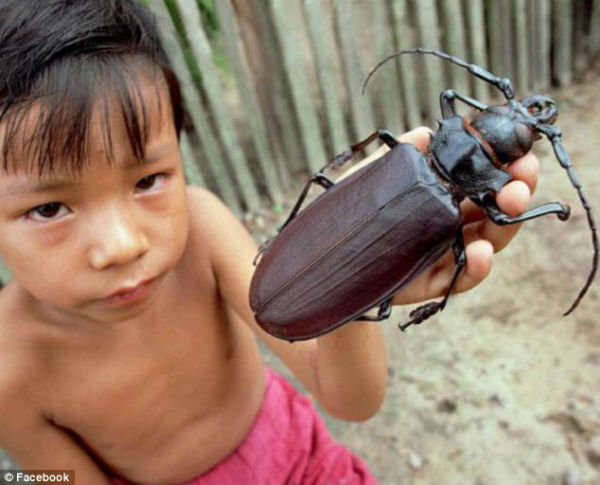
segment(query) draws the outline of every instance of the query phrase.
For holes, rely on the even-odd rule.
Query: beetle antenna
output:
[[[402,55],[416,53],[433,55],[448,61],[456,65],[466,69],[472,74],[484,81],[493,85],[500,90],[507,100],[513,99],[515,94],[509,79],[496,76],[483,68],[474,64],[470,64],[459,58],[437,50],[433,50],[422,48],[413,48],[400,51],[390,55],[378,63],[369,73],[363,84],[362,93],[364,95],[367,84],[372,76],[382,65],[391,60]]]
[[[587,217],[592,236],[593,250],[594,248],[592,267],[585,284],[568,310],[562,315],[567,317],[578,305],[580,301],[587,292],[593,281],[597,272],[599,252],[599,247],[596,226],[589,203],[581,187],[574,184],[576,188],[581,202],[586,212]],[[569,167],[567,170],[572,183],[576,178],[574,179],[575,172]]]
[[[569,308],[562,316],[567,316],[577,307],[580,301],[587,292],[591,285],[596,275],[598,265],[599,247],[596,224],[592,212],[591,207],[585,194],[582,185],[579,180],[570,161],[569,157],[561,141],[562,137],[562,133],[558,128],[548,125],[539,125],[536,129],[547,137],[552,144],[555,155],[561,166],[566,170],[572,185],[576,188],[580,200],[586,212],[588,223],[591,233],[594,253],[593,254],[592,268],[584,285],[574,301]]]

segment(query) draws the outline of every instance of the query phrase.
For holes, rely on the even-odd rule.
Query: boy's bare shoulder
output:
[[[6,393],[10,393],[15,387],[22,391],[29,385],[34,382],[42,367],[36,357],[34,341],[27,337],[31,335],[28,330],[31,322],[28,311],[20,302],[17,283],[11,280],[0,292],[0,398]]]
[[[230,214],[229,210],[221,200],[213,193],[201,187],[189,186],[187,187],[190,227],[190,237],[192,243],[200,243],[210,246],[218,238],[222,237],[223,232],[227,223],[227,217],[224,216],[226,212],[228,217]]]
[[[223,206],[223,204],[218,197],[208,190],[201,187],[193,186],[187,186],[188,202],[191,220],[209,220],[213,218],[215,209]]]

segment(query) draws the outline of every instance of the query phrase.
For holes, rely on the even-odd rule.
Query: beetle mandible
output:
[[[481,208],[492,221],[500,225],[514,224],[553,213],[562,221],[569,219],[570,207],[559,202],[546,203],[512,217],[501,211],[496,202],[496,194],[512,179],[505,167],[527,153],[535,141],[544,136],[549,140],[559,163],[566,171],[586,212],[593,243],[592,268],[582,289],[564,315],[573,312],[593,282],[598,264],[598,244],[596,227],[590,205],[562,143],[560,130],[553,125],[558,114],[555,102],[545,95],[530,95],[517,102],[510,80],[499,77],[478,66],[436,50],[416,48],[393,53],[372,69],[363,86],[363,91],[374,72],[385,63],[401,55],[416,53],[433,55],[466,69],[475,76],[499,89],[507,101],[501,105],[490,106],[453,90],[445,90],[440,94],[441,115],[438,130],[432,134],[426,155],[410,144],[400,142],[386,130],[379,130],[336,157],[311,177],[277,236],[261,246],[254,264],[260,258],[250,287],[250,303],[260,326],[270,334],[291,341],[317,337],[353,320],[381,321],[390,315],[392,297],[450,249],[454,252],[456,267],[442,300],[421,305],[410,313],[410,320],[399,329],[422,322],[443,309],[466,262],[459,203],[467,197]],[[374,140],[379,140],[391,148],[385,155],[335,184],[325,173],[325,169],[342,165]],[[327,190],[300,212],[299,211],[312,183],[323,186]],[[470,121],[456,113],[456,100],[478,110]],[[378,308],[377,316],[365,315],[372,308]]]

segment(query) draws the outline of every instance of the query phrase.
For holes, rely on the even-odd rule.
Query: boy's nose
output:
[[[95,269],[100,270],[105,269],[113,265],[124,265],[135,260],[147,252],[149,248],[149,242],[146,236],[139,226],[133,218],[115,214],[106,216],[95,232],[94,240],[89,253],[89,259],[91,266]]]

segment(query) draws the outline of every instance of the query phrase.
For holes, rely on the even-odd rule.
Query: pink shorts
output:
[[[271,369],[267,369],[267,382],[262,406],[249,432],[237,449],[221,462],[202,475],[184,485],[325,485],[334,484],[357,485],[377,483],[364,462],[331,437],[318,413],[309,400],[294,389],[290,383]],[[124,483],[118,479],[112,483]]]

